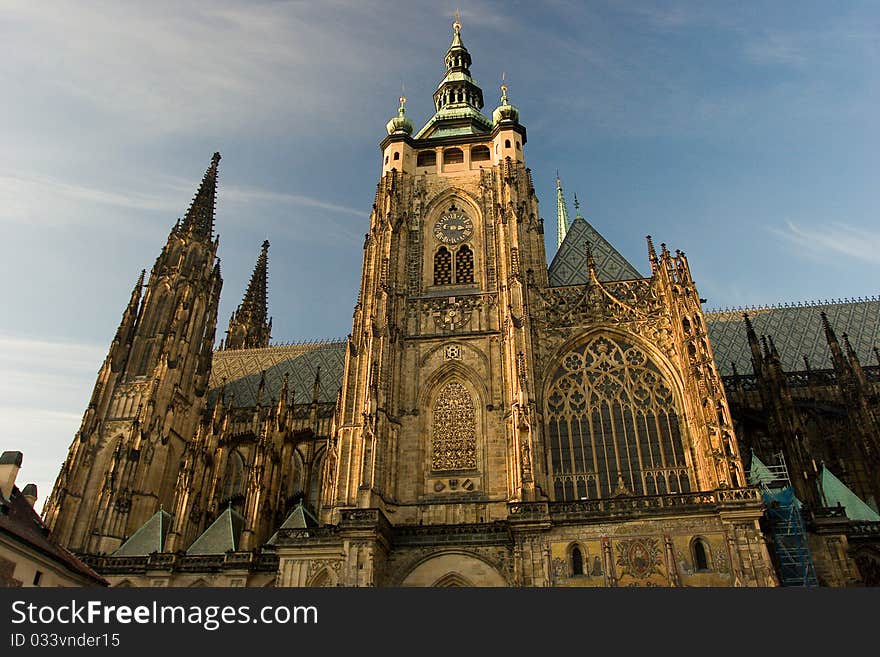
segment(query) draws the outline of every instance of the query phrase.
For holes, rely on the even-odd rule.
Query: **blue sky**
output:
[[[77,427],[103,357],[140,268],[150,268],[176,218],[183,214],[215,149],[222,152],[217,220],[224,281],[220,334],[243,291],[263,239],[270,239],[270,306],[277,341],[346,335],[360,275],[361,247],[380,167],[378,144],[405,83],[409,115],[418,128],[431,116],[431,93],[441,78],[454,4],[430,2],[129,2],[0,0],[0,239],[0,447],[26,453],[20,483],[37,482],[42,505]],[[527,163],[532,169],[547,230],[548,257],[555,246],[555,172],[558,168],[569,199],[577,191],[585,216],[639,269],[646,271],[644,235],[687,252],[702,296],[714,307],[878,294],[880,172],[880,4],[873,2],[480,2],[461,3],[462,34],[491,115],[503,70],[528,132]]]

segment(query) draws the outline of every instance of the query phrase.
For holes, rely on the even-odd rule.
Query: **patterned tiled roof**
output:
[[[587,256],[586,248],[589,241],[599,281],[610,281],[634,279],[643,277],[597,230],[582,217],[576,217],[572,223],[549,268],[549,281],[552,286],[581,285],[588,283]]]
[[[234,394],[234,406],[239,407],[251,407],[255,405],[261,376],[264,371],[266,383],[263,395],[264,404],[278,398],[284,375],[289,373],[289,386],[294,396],[294,403],[311,403],[316,372],[320,366],[319,402],[334,402],[342,379],[346,342],[324,342],[273,346],[268,348],[218,351],[214,353],[210,383],[209,403],[213,404],[225,379],[225,392],[227,400]]]
[[[731,363],[735,362],[739,374],[752,374],[751,357],[742,313],[747,312],[757,334],[771,336],[780,354],[783,369],[787,371],[804,371],[803,355],[807,355],[813,369],[832,369],[833,365],[819,313],[824,311],[839,340],[845,332],[863,365],[873,362],[873,346],[880,346],[880,300],[871,300],[797,306],[762,308],[706,313],[708,333],[720,374],[724,376],[733,374]]]

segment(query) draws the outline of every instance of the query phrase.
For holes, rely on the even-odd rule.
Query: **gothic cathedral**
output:
[[[363,272],[350,335],[343,343],[271,345],[266,293],[269,243],[264,242],[250,284],[218,350],[213,350],[221,280],[213,224],[219,154],[215,155],[186,217],[173,229],[146,282],[138,280],[44,515],[54,534],[116,586],[773,586],[779,583],[761,523],[765,506],[758,488],[750,486],[702,306],[685,254],[647,240],[645,278],[602,239],[576,232],[587,223],[560,219],[560,252],[548,270],[543,221],[525,156],[526,130],[502,85],[500,103],[489,117],[456,21],[443,79],[434,94],[435,113],[417,133],[402,102],[381,143],[382,168],[363,249]]]

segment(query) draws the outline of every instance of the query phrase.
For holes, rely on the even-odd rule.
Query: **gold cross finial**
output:
[[[506,95],[508,88],[505,82],[506,78],[506,72],[503,71],[501,77],[502,83],[500,87],[501,90],[503,95]]]
[[[455,19],[453,23],[453,27],[456,31],[460,30],[461,26],[460,19],[460,13],[458,9],[456,9],[454,13],[454,17]]]

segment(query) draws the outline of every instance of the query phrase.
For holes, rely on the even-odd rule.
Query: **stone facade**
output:
[[[205,357],[214,335],[219,277],[210,228],[189,219],[173,230],[141,302],[139,283],[45,514],[57,533],[115,585],[150,586],[775,586],[778,582],[760,523],[764,507],[758,490],[748,486],[730,409],[707,332],[706,320],[685,253],[647,244],[648,277],[610,280],[598,270],[590,243],[566,251],[584,254],[584,262],[557,266],[569,276],[579,267],[577,282],[555,286],[550,283],[539,204],[525,159],[526,131],[505,89],[491,120],[482,114],[483,95],[470,76],[471,59],[456,24],[445,76],[434,96],[436,113],[415,136],[402,101],[381,145],[382,168],[363,248],[363,273],[350,333],[343,344],[269,346],[265,285],[268,242],[264,246],[242,304],[230,322],[225,348]],[[226,508],[233,542],[212,555],[190,551]],[[132,555],[133,535],[161,506],[172,514],[169,526],[158,523],[151,545]],[[195,202],[214,193],[216,157]],[[145,340],[157,345],[147,360],[130,359]],[[158,289],[168,289],[171,305],[154,302]]]

